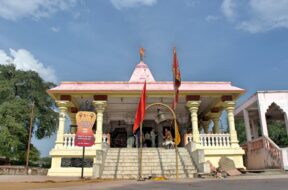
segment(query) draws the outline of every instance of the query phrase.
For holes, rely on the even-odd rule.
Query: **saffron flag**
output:
[[[138,106],[137,111],[135,117],[133,129],[133,131],[134,135],[136,131],[139,127],[140,123],[142,123],[144,119],[145,115],[146,99],[146,81],[145,81],[141,96]]]
[[[178,102],[179,96],[179,88],[181,84],[181,76],[179,66],[178,60],[176,52],[176,48],[174,48],[173,51],[173,63],[172,67],[173,73],[174,89],[175,93],[173,104],[173,108],[176,109],[176,106]]]
[[[179,66],[178,60],[176,52],[176,48],[174,48],[173,51],[173,65],[172,67],[173,73],[174,89],[175,93],[173,101],[173,109],[176,110],[176,106],[178,102],[179,96],[179,88],[181,84],[181,76]],[[177,119],[175,122],[175,141],[176,147],[181,141],[181,139],[179,131]]]

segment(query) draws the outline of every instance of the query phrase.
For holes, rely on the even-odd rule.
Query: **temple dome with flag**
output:
[[[175,96],[175,85],[174,81],[155,81],[154,77],[147,64],[144,63],[144,49],[140,49],[140,62],[135,67],[129,81],[62,82],[57,86],[49,90],[48,93],[55,101],[59,109],[59,124],[55,146],[50,152],[52,159],[52,166],[47,175],[56,176],[78,176],[80,169],[69,166],[63,166],[71,159],[81,157],[81,149],[74,146],[75,133],[77,130],[76,120],[75,116],[78,111],[92,111],[96,113],[97,117],[96,123],[93,129],[95,134],[95,144],[91,147],[87,148],[86,152],[92,163],[85,171],[88,176],[93,176],[93,166],[96,162],[95,158],[97,150],[104,150],[107,144],[109,150],[113,151],[113,148],[133,149],[137,143],[132,131],[135,116],[143,85],[146,80],[146,105],[158,102],[168,105],[172,107]],[[242,154],[244,154],[243,150],[239,147],[234,122],[233,112],[235,107],[235,101],[244,93],[243,89],[234,86],[229,82],[210,82],[180,81],[178,103],[175,111],[181,137],[181,142],[178,147],[186,147],[188,152],[202,151],[205,156],[204,160],[212,162],[216,167],[220,157],[226,156],[234,160],[235,164],[238,168],[243,168]],[[147,148],[162,148],[166,129],[173,133],[174,129],[172,125],[172,116],[166,108],[160,107],[154,107],[146,111],[143,123],[143,134],[149,134],[152,130],[156,132],[155,147],[146,144]],[[223,128],[220,121],[220,118],[223,112],[227,112],[228,118],[228,129]],[[165,115],[166,121],[159,121],[158,117],[160,112]],[[66,126],[70,119],[70,127]],[[181,55],[179,63],[181,69]],[[173,75],[171,71],[171,80]]]

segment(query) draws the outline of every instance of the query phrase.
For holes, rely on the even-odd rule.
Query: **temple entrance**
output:
[[[127,132],[125,128],[116,128],[111,134],[111,142],[110,147],[114,148],[118,147],[116,148],[122,148],[127,147]]]

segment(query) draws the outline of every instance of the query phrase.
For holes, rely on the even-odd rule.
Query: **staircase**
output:
[[[139,174],[138,149],[134,148],[110,148],[107,153],[106,159],[104,165],[104,169],[101,178],[106,179],[137,179]],[[143,148],[142,155],[143,160],[142,169],[142,177],[145,178],[153,176],[163,176],[169,178],[176,178],[176,162],[175,149],[151,148]],[[197,172],[192,161],[190,156],[188,152],[185,148],[178,148],[178,178],[193,178]]]

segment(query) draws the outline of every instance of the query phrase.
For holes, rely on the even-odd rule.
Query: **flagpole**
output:
[[[178,129],[176,116],[175,115],[174,122],[174,129],[175,141],[174,139],[175,143],[175,151],[176,167],[176,179],[178,179],[178,149],[176,141],[176,137],[177,133],[176,128]],[[173,74],[174,73],[173,79],[174,81],[174,94],[173,109],[174,113],[175,113],[177,105],[177,99],[176,95],[177,91],[176,93],[175,78],[176,77],[175,74],[176,74],[174,70]],[[176,53],[176,47],[174,47],[173,50],[173,65],[174,63],[174,57]],[[176,69],[175,67],[174,69]]]
[[[140,159],[139,164],[140,165],[139,168],[139,176],[138,181],[144,181],[144,179],[142,177],[142,149],[143,141],[142,143],[143,139],[142,126],[142,121],[140,124],[140,151],[139,155]]]
[[[176,133],[176,128],[178,128],[177,124],[177,120],[175,116],[174,121],[174,129],[175,141],[174,139],[175,143],[175,155],[176,159],[175,157],[176,161],[176,179],[178,179],[178,149],[176,141],[176,135],[177,131]],[[176,92],[174,89],[174,100],[175,102],[173,106],[174,110],[175,113],[176,107]],[[175,86],[174,87],[175,89]]]

